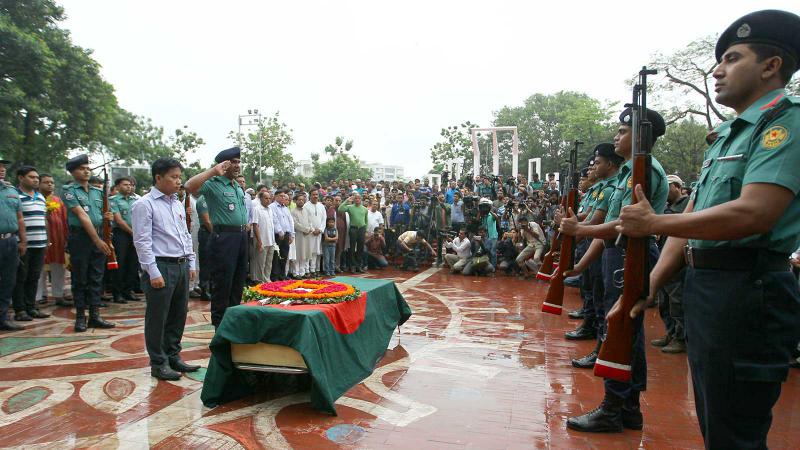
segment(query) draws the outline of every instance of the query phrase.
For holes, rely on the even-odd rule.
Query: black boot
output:
[[[112,301],[113,303],[122,304],[127,304],[127,301],[121,298],[119,293],[115,293],[114,292]]]
[[[85,308],[76,308],[76,316],[74,328],[74,332],[87,332],[87,326],[85,314]]]
[[[576,319],[582,319],[585,317],[585,313],[582,307],[581,309],[574,310],[569,312],[568,314],[569,318]]]
[[[584,319],[580,326],[574,330],[565,333],[565,338],[569,340],[588,340],[596,338],[596,331],[594,321],[589,319]]]
[[[610,393],[606,393],[604,400],[597,408],[582,416],[572,417],[567,420],[567,428],[579,431],[588,432],[622,432],[623,428],[622,413],[623,399],[617,397]]]
[[[98,306],[90,306],[90,315],[88,323],[88,326],[94,328],[108,329],[113,328],[116,326],[114,323],[108,322],[104,320],[100,317],[99,308]]]
[[[640,409],[639,396],[639,391],[632,390],[630,396],[624,400],[622,411],[622,423],[625,428],[636,430],[642,430],[643,426],[643,416]]]
[[[603,341],[598,340],[595,348],[592,352],[587,355],[580,358],[574,359],[573,358],[571,362],[574,367],[579,368],[593,368],[597,359],[602,342]]]

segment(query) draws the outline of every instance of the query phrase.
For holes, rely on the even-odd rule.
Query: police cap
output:
[[[3,159],[5,158],[0,157],[0,164],[8,165],[11,164],[11,161],[7,160]]]
[[[624,158],[616,153],[614,149],[614,145],[609,143],[601,143],[596,146],[594,150],[594,157],[600,156],[607,159],[616,165],[621,165],[624,160]]]
[[[215,158],[215,163],[219,163],[230,160],[234,158],[240,158],[241,151],[239,147],[236,146],[231,148],[223,150],[218,153]]]
[[[647,109],[645,114],[647,119],[652,124],[652,136],[654,140],[659,137],[665,135],[666,125],[664,119],[659,113],[650,109]],[[620,113],[619,120],[622,125],[632,126],[632,111],[630,107],[628,107]]]
[[[82,154],[72,158],[67,161],[65,166],[67,171],[71,172],[83,165],[88,164],[89,162],[88,155]]]
[[[790,12],[777,10],[763,10],[750,13],[733,22],[720,36],[715,47],[715,55],[718,62],[720,62],[725,51],[733,45],[744,43],[766,44],[778,47],[789,53],[794,59],[795,65],[794,70],[798,70],[798,58],[800,51],[800,17]]]

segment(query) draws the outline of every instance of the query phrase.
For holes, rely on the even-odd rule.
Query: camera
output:
[[[457,231],[449,230],[438,230],[438,237],[443,238],[451,240],[458,236],[458,232]]]

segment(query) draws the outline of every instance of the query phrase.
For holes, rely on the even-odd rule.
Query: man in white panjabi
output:
[[[294,200],[296,206],[291,212],[294,221],[295,235],[295,258],[297,270],[293,273],[297,277],[305,277],[309,272],[309,264],[311,256],[311,239],[313,236],[311,233],[312,229],[303,211],[306,199],[304,194],[296,194]]]
[[[257,199],[259,203],[254,205],[253,212],[253,248],[251,248],[250,259],[251,279],[262,282],[269,282],[270,280],[275,243],[275,237],[272,211],[269,208],[272,198],[272,194],[267,190],[263,190],[258,193]]]
[[[319,191],[313,187],[309,193],[309,202],[304,204],[303,209],[303,215],[311,231],[307,237],[309,241],[309,267],[308,272],[317,277],[321,265],[320,261],[322,254],[321,242],[322,238],[322,233],[325,228],[326,216],[326,210],[324,205],[319,200]]]

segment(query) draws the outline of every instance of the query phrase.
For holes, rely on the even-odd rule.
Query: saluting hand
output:
[[[630,237],[642,237],[652,234],[651,229],[651,225],[653,220],[656,216],[655,212],[645,195],[641,185],[636,185],[634,191],[637,201],[637,203],[626,206],[621,209],[619,220],[620,224],[615,227],[618,232]]]
[[[560,227],[560,231],[565,234],[572,236],[576,236],[578,227],[579,226],[577,218],[574,213],[571,207],[567,211],[567,216],[561,219]]]
[[[231,164],[230,160],[226,160],[218,164],[213,167],[213,170],[216,175],[220,176],[224,175],[227,171]]]

